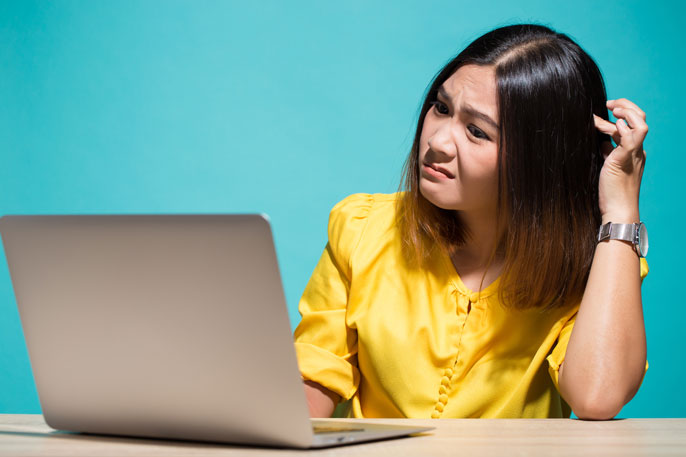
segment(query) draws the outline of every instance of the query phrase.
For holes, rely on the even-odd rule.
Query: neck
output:
[[[476,269],[485,269],[492,259],[491,266],[497,268],[500,264],[502,259],[496,254],[495,258],[491,259],[496,244],[502,235],[496,226],[496,218],[493,211],[460,211],[457,215],[469,233],[466,244],[456,251],[453,257],[453,261],[463,269],[473,270]]]

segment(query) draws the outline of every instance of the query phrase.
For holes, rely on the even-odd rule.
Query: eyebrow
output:
[[[490,117],[484,113],[477,110],[473,107],[469,105],[464,105],[461,110],[471,116],[481,119],[490,125],[497,130],[499,130],[499,125]],[[438,93],[450,102],[451,98],[442,85],[438,89]]]

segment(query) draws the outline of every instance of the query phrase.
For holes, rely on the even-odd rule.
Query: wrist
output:
[[[607,212],[602,214],[602,220],[601,224],[605,224],[609,222],[623,224],[627,224],[636,223],[640,222],[640,217],[638,209],[633,210],[619,211],[615,211]]]
[[[639,257],[645,257],[648,251],[648,236],[646,228],[643,223],[619,223],[611,221],[600,226],[597,240],[599,243],[614,240],[631,243]]]

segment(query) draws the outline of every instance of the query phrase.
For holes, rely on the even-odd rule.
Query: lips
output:
[[[450,172],[446,169],[440,166],[433,163],[426,163],[426,161],[423,165],[428,168],[443,175],[448,178],[453,179],[455,176]]]

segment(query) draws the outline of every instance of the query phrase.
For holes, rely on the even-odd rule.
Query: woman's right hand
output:
[[[594,115],[595,125],[600,132],[611,135],[617,146],[613,149],[609,150],[600,174],[599,183],[599,208],[601,212],[603,225],[608,222],[623,223],[636,223],[640,221],[638,204],[641,181],[646,157],[643,147],[643,143],[648,130],[646,122],[646,114],[636,105],[627,99],[607,100],[607,106],[618,120],[615,124]]]
[[[304,383],[304,387],[310,415],[311,418],[322,418],[331,417],[336,406],[340,399],[338,395],[314,382],[305,380]]]

